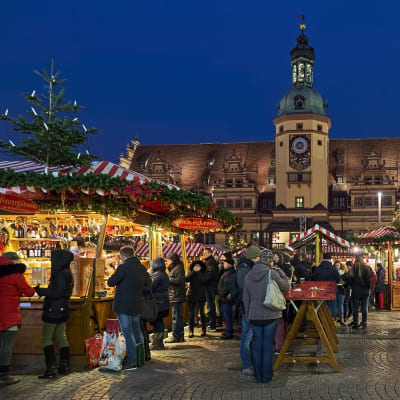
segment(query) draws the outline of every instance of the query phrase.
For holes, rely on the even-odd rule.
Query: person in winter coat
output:
[[[267,288],[267,283],[269,272],[271,272],[271,277],[278,285],[281,291],[285,291],[289,290],[289,282],[284,272],[280,269],[272,269],[266,264],[262,252],[260,261],[256,263],[246,277],[243,292],[243,301],[246,315],[249,321],[254,334],[254,338],[252,346],[253,365],[255,376],[257,383],[267,383],[271,381],[273,377],[273,351],[274,341],[279,319],[282,315],[281,311],[275,311],[268,308],[263,304]]]
[[[375,289],[376,295],[376,300],[375,304],[377,310],[382,310],[384,307],[384,301],[385,283],[385,279],[386,271],[383,267],[381,263],[377,263],[377,280]]]
[[[166,266],[164,260],[161,258],[157,258],[152,261],[151,266],[152,272],[151,276],[152,284],[152,293],[156,300],[158,308],[158,313],[156,319],[149,322],[153,327],[154,336],[153,343],[151,347],[152,350],[160,350],[164,349],[163,336],[164,338],[164,326],[163,319],[169,315],[169,296],[168,291],[170,283],[168,276],[166,273]]]
[[[310,270],[306,265],[302,263],[300,255],[296,254],[295,254],[291,262],[291,263],[294,268],[294,273],[298,282],[302,277],[306,280],[311,280],[312,275]]]
[[[283,264],[279,265],[279,266],[285,273],[288,278],[288,279],[292,280],[294,272],[294,268],[290,265],[290,256],[287,254],[283,254],[284,262]]]
[[[369,309],[375,306],[375,289],[377,281],[377,276],[374,270],[371,266],[367,265],[368,270],[369,268],[370,278],[370,290],[368,302],[369,302]]]
[[[208,278],[205,263],[200,260],[197,260],[192,262],[189,269],[190,271],[186,278],[186,282],[189,283],[186,296],[189,304],[189,338],[194,337],[194,332],[196,308],[197,304],[200,313],[202,329],[201,336],[206,336],[206,319],[204,311],[204,307],[206,299],[206,293]]]
[[[43,346],[45,355],[46,367],[45,373],[38,378],[43,379],[49,379],[57,377],[56,359],[53,341],[53,335],[58,343],[60,354],[60,364],[58,370],[59,374],[67,374],[69,371],[69,360],[70,356],[69,349],[69,343],[66,334],[66,322],[69,316],[70,299],[74,284],[73,276],[70,269],[70,264],[74,257],[72,252],[64,250],[53,250],[51,253],[51,272],[49,284],[47,288],[40,288],[39,285],[34,288],[40,297],[44,296],[43,312],[42,317],[43,323],[42,334]]]
[[[186,298],[185,277],[185,272],[184,267],[179,257],[175,252],[166,257],[166,262],[168,267],[170,284],[168,292],[169,294],[169,300],[172,306],[172,338],[166,340],[166,343],[184,342],[184,325],[182,313],[182,305]]]
[[[325,254],[323,259],[319,266],[315,268],[313,275],[313,281],[331,281],[336,283],[336,284],[340,282],[340,276],[338,270],[332,265],[331,258],[331,254]],[[337,310],[336,305],[336,299],[334,300],[327,300],[327,304],[333,318],[336,319]]]
[[[216,300],[217,288],[219,276],[219,268],[217,262],[213,256],[210,248],[204,248],[202,258],[206,266],[207,280],[208,278],[206,294],[207,298],[207,305],[209,312],[208,316],[209,322],[209,332],[216,332]]]
[[[140,316],[142,299],[148,274],[146,269],[134,255],[134,250],[130,247],[123,247],[120,251],[121,262],[114,274],[107,281],[108,286],[117,286],[113,304],[113,310],[117,315],[121,329],[126,341],[127,356],[127,364],[124,365],[124,370],[137,370],[136,349],[136,345],[141,343],[144,347],[144,338],[140,326]]]
[[[35,292],[33,288],[28,285],[23,275],[26,269],[25,265],[17,262],[18,256],[14,253],[16,261],[4,256],[0,257],[0,387],[18,383],[18,379],[10,376],[9,373],[12,355],[12,350],[18,330],[21,325],[21,316],[19,304],[20,302],[20,296],[24,295],[28,297],[33,296]]]
[[[236,283],[239,291],[242,327],[240,346],[240,356],[242,364],[242,373],[245,375],[253,376],[254,372],[251,359],[251,344],[253,337],[253,333],[245,313],[243,299],[243,293],[245,278],[254,265],[255,262],[258,261],[261,254],[261,249],[257,246],[249,246],[246,251],[246,258],[241,258],[238,263],[236,274]]]
[[[345,324],[344,319],[344,310],[345,288],[346,284],[347,286],[348,276],[347,266],[343,264],[338,261],[334,262],[334,266],[338,271],[340,276],[340,280],[336,287],[336,305],[337,313],[339,316],[339,321],[342,326],[346,325]]]
[[[223,258],[223,266],[224,270],[219,280],[218,285],[218,296],[221,302],[221,306],[224,322],[225,320],[225,331],[221,339],[227,340],[233,338],[233,308],[235,301],[238,297],[238,293],[236,289],[236,272],[234,266],[234,260],[231,258]]]
[[[353,268],[350,270],[349,275],[350,284],[352,289],[353,313],[353,321],[350,325],[355,329],[362,329],[366,328],[368,311],[368,299],[370,288],[370,273],[368,268],[360,257],[358,257],[355,262]],[[358,324],[358,315],[360,306],[361,304],[362,320],[361,324]]]
[[[351,289],[349,279],[349,275],[350,271],[353,267],[353,263],[350,261],[346,261],[347,277],[347,282],[344,286],[344,292],[345,296],[344,301],[344,321],[346,322],[347,319],[351,316],[352,312],[352,308]]]

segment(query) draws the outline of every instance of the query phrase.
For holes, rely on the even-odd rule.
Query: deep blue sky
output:
[[[273,120],[279,99],[290,87],[290,49],[294,47],[299,30],[296,14],[305,14],[310,43],[316,50],[315,87],[329,103],[329,114],[332,119],[331,138],[374,137],[399,136],[400,76],[400,4],[399,0],[379,2],[375,0],[352,1],[212,0],[192,1],[188,0],[50,1],[3,1],[1,9],[0,112],[7,107],[11,115],[24,114],[27,108],[21,92],[41,89],[42,82],[32,70],[48,67],[52,58],[67,79],[66,96],[87,106],[81,117],[87,126],[96,126],[102,132],[90,141],[90,150],[105,159],[117,161],[127,142],[138,134],[142,144],[274,140]],[[15,134],[3,122],[0,126],[0,139],[15,138]]]

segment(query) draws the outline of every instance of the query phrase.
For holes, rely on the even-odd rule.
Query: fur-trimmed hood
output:
[[[26,270],[26,265],[21,263],[15,263],[17,264],[10,263],[10,264],[0,265],[0,277],[2,277],[13,274],[18,273],[23,274]]]

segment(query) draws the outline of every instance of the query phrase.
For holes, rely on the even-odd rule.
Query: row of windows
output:
[[[372,196],[374,197],[355,197],[354,202],[354,206],[357,207],[378,207],[378,200],[377,196]],[[382,206],[391,206],[393,205],[393,201],[391,196],[383,196],[382,201]]]
[[[216,204],[220,207],[231,209],[236,208],[234,209],[239,209],[243,208],[248,209],[252,208],[252,199],[243,199],[245,200],[239,199],[226,199],[228,200],[220,199],[216,199]]]
[[[311,181],[311,173],[288,173],[288,183],[310,183]]]
[[[303,123],[297,123],[296,126],[296,130],[301,130],[305,129],[303,127]],[[317,125],[317,131],[321,132],[322,130],[323,132],[323,129],[322,125],[318,124]],[[284,130],[284,125],[280,125],[279,130],[279,132],[283,132]]]

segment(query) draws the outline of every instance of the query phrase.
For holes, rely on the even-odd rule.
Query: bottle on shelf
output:
[[[33,243],[29,243],[28,252],[28,257],[30,258],[34,258],[35,256],[35,250],[33,246]]]

